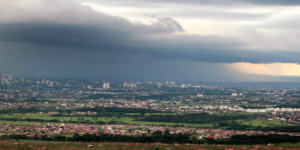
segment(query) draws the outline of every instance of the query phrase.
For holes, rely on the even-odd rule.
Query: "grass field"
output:
[[[172,126],[176,125],[188,127],[196,127],[205,128],[214,127],[213,124],[199,124],[179,123],[161,122],[139,121],[134,121],[134,117],[123,117],[119,118],[115,117],[84,117],[85,116],[81,117],[76,116],[74,117],[70,116],[66,117],[65,116],[59,117],[53,117],[48,114],[2,114],[1,113],[0,118],[16,118],[27,119],[25,118],[38,119],[49,120],[56,119],[60,121],[62,123],[70,121],[76,121],[88,123],[96,123],[101,121],[106,123],[111,122],[117,122],[115,123],[119,124],[126,123],[124,124],[142,125],[150,125],[161,126],[163,125],[168,126]],[[278,120],[259,120],[253,119],[255,120],[235,120],[239,123],[243,125],[247,125],[257,127],[259,126],[264,127],[274,127],[279,126],[277,127],[286,126],[295,126],[297,125],[285,123]],[[4,123],[9,124],[33,124],[38,122],[15,121],[10,121],[0,120],[1,125],[2,124]],[[176,115],[176,113],[146,113],[146,115]],[[129,113],[126,115],[131,116],[129,115],[134,115],[137,113]],[[229,114],[224,114],[227,115],[231,115]]]
[[[35,124],[39,122],[33,122],[19,121],[12,121],[0,120],[0,124],[11,124],[20,125],[31,124]]]
[[[213,127],[213,125],[211,124],[199,124],[179,123],[173,123],[159,122],[139,121],[132,121],[135,119],[131,117],[123,117],[119,118],[113,117],[51,117],[50,115],[46,114],[10,114],[12,115],[7,114],[3,114],[1,115],[0,116],[2,118],[19,118],[24,119],[28,118],[35,119],[42,119],[46,120],[57,119],[61,122],[66,122],[71,120],[76,121],[84,121],[88,120],[92,123],[96,123],[97,121],[110,122],[112,121],[123,122],[127,124],[142,125],[149,125],[162,126],[160,125],[171,126],[177,125],[181,126],[182,125],[186,127],[190,126],[191,127]],[[1,123],[12,124],[25,124],[25,121],[8,121],[0,120]],[[30,122],[28,123],[32,123],[34,122]]]

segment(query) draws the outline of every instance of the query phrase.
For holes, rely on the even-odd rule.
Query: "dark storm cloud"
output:
[[[33,22],[19,23],[6,23],[0,24],[0,39],[3,40],[8,41],[25,42],[38,44],[49,45],[79,47],[91,48],[95,48],[109,50],[117,50],[123,47],[128,47],[125,45],[131,45],[135,43],[135,39],[137,43],[140,37],[141,36],[145,36],[153,34],[165,34],[169,32],[182,32],[183,28],[175,21],[169,18],[161,18],[158,22],[148,26],[142,25],[135,25],[128,22],[112,20],[108,23],[97,25],[71,25],[52,23],[37,23]]]
[[[45,15],[41,15],[34,11],[30,12],[22,11],[18,12],[30,19],[23,19],[19,15],[15,15],[12,21],[8,21],[2,20],[0,24],[0,40],[14,42],[23,42],[42,45],[68,47],[96,50],[100,50],[110,52],[120,52],[143,53],[147,54],[156,59],[177,59],[208,62],[213,63],[228,63],[241,62],[260,63],[283,62],[288,62],[299,63],[299,59],[300,54],[295,52],[275,52],[255,51],[247,50],[248,43],[229,37],[214,35],[206,36],[183,34],[184,30],[182,26],[176,21],[171,18],[151,16],[156,22],[149,25],[132,23],[123,18],[110,16],[100,13],[94,11],[88,7],[80,5],[71,1],[60,1],[53,3],[43,3],[42,7]],[[60,8],[53,13],[48,7],[56,7]],[[58,15],[53,19],[53,15]],[[43,2],[49,2],[46,0]],[[55,54],[57,51],[53,51]]]
[[[164,32],[170,32],[173,30],[153,29],[147,30],[142,27],[133,25],[130,27],[127,22],[128,28],[122,29],[112,29],[115,27],[94,27],[79,25],[69,25],[38,23],[18,23],[14,24],[0,24],[0,39],[7,41],[22,42],[56,46],[77,47],[110,51],[121,51],[137,53],[138,52],[143,52],[149,54],[156,59],[178,59],[216,63],[226,63],[243,62],[260,63],[283,62],[294,62],[299,63],[299,53],[283,52],[270,52],[260,51],[240,50],[236,48],[248,44],[232,38],[219,36],[180,35],[167,34]],[[181,27],[177,30],[181,31]]]

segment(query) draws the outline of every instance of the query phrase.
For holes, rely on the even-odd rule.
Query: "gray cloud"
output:
[[[183,13],[184,12],[179,12],[175,10],[165,14],[170,15],[174,15],[178,17],[198,18],[205,19],[216,19],[220,21],[221,20],[241,20],[239,21],[248,20],[250,21],[255,20],[259,20],[264,19],[270,16],[272,14],[268,13],[253,13],[235,12],[221,11],[217,12],[214,10],[209,10],[194,9],[190,9],[192,10],[187,10]]]
[[[3,19],[0,24],[0,40],[14,42],[24,42],[28,43],[52,46],[68,47],[95,50],[99,50],[117,53],[127,52],[134,53],[143,53],[148,55],[155,59],[177,59],[215,63],[230,63],[239,62],[262,63],[283,62],[300,63],[299,58],[300,54],[296,52],[270,51],[252,51],[247,49],[248,43],[239,40],[235,38],[215,35],[205,36],[185,34],[182,26],[176,21],[171,18],[163,17],[152,17],[157,21],[149,25],[132,23],[121,17],[108,16],[100,12],[95,12],[89,7],[80,5],[71,1],[54,1],[57,3],[45,3],[49,1],[44,0],[40,8],[45,15],[39,15],[40,11],[29,10],[28,11],[20,10],[15,13],[21,13],[29,19],[23,20],[19,15],[15,15],[7,21]],[[61,9],[53,11],[50,9],[43,9],[48,7],[56,7]]]

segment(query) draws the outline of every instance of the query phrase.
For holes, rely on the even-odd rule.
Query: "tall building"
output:
[[[12,75],[8,74],[4,74],[6,75],[0,75],[0,79],[3,83],[4,82],[12,81]]]
[[[110,83],[106,82],[103,83],[103,88],[110,88]]]
[[[171,85],[175,85],[175,82],[170,82]]]
[[[53,86],[53,81],[50,81],[50,86]]]
[[[8,80],[11,81],[12,79],[12,75],[8,75]]]
[[[46,84],[46,80],[44,79],[42,79],[42,84]]]

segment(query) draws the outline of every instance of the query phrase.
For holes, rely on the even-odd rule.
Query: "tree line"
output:
[[[80,135],[77,133],[72,137],[67,137],[62,135],[58,135],[53,137],[41,136],[43,137],[37,137],[37,135],[33,137],[28,137],[25,135],[5,135],[1,136],[1,139],[8,139],[25,140],[23,139],[29,140],[33,140],[56,141],[63,141],[86,142],[128,142],[149,143],[153,143],[157,142],[171,144],[178,143],[185,144],[183,143],[200,144],[206,143],[209,144],[217,144],[240,145],[249,145],[260,144],[264,145],[270,143],[296,143],[300,142],[300,137],[296,136],[282,135],[277,134],[263,135],[250,135],[252,136],[244,135],[234,135],[227,139],[213,139],[209,138],[205,139],[198,139],[195,137],[193,137],[189,134],[165,134],[163,135],[159,133],[152,134],[151,136],[144,135],[140,136],[119,135],[105,134],[98,134],[100,135],[92,134],[88,134]]]
[[[250,117],[254,118],[256,116],[242,115],[221,115],[223,116],[217,115],[210,115],[206,113],[198,113],[200,114],[196,114],[172,115],[152,115],[140,117],[136,118],[135,121],[143,121],[162,122],[183,123],[200,124],[213,123],[217,123],[221,121],[219,120],[225,121],[230,120],[247,119]]]
[[[80,108],[75,110],[78,111],[85,111],[83,112],[91,111],[101,113],[107,112],[112,113],[121,113],[119,112],[128,113],[161,113],[161,111],[158,111],[150,109],[134,108],[126,108],[110,107],[97,107],[93,108]]]

